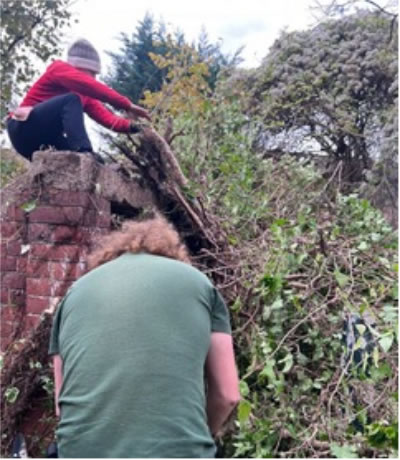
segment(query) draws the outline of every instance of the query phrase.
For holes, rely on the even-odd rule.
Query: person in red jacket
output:
[[[70,150],[80,152],[92,152],[100,162],[102,158],[94,152],[84,124],[84,113],[103,126],[117,132],[136,132],[135,119],[140,118],[150,119],[149,113],[106,85],[96,81],[96,75],[100,72],[101,67],[99,55],[91,43],[84,39],[79,39],[72,44],[68,50],[67,61],[55,60],[29,90],[19,107],[11,114],[7,121],[7,128],[10,139],[16,151],[31,161],[33,152],[42,148],[53,147],[58,150]],[[116,109],[126,110],[127,118],[114,115],[102,103],[108,103]]]

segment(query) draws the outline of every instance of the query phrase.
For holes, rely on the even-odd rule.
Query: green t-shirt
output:
[[[204,367],[212,331],[230,333],[229,313],[221,297],[205,275],[189,265],[167,258],[142,253],[124,255],[95,269],[74,283],[56,312],[51,335],[49,354],[60,354],[63,360],[63,383],[59,398],[61,417],[57,433],[60,457],[112,457],[116,458],[159,457],[214,457],[215,446],[207,425],[204,380]]]

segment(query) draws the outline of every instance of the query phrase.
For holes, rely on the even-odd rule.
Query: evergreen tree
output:
[[[112,59],[113,68],[106,80],[108,84],[121,93],[127,95],[134,103],[138,103],[144,96],[144,91],[159,92],[168,74],[168,69],[157,66],[152,58],[151,54],[169,58],[174,55],[179,55],[185,46],[189,46],[195,50],[200,57],[201,61],[206,63],[210,69],[207,81],[211,89],[214,89],[218,75],[222,69],[235,67],[240,61],[240,49],[232,56],[222,53],[220,43],[210,44],[206,30],[202,31],[197,43],[188,44],[183,32],[179,30],[175,31],[172,38],[162,21],[156,24],[152,16],[147,13],[142,21],[140,21],[135,32],[130,37],[126,34],[121,34],[120,39],[122,43],[119,53],[109,53]]]
[[[225,69],[234,69],[242,60],[240,54],[243,48],[239,48],[233,55],[224,54],[221,49],[221,44],[218,42],[214,44],[210,43],[208,35],[205,29],[203,28],[199,36],[197,44],[196,50],[200,57],[208,64],[209,70],[209,74],[207,81],[211,89],[214,89],[216,84],[217,79],[220,72]]]
[[[166,71],[157,67],[152,60],[149,53],[161,54],[165,54],[167,50],[165,41],[166,31],[163,23],[159,24],[157,28],[151,15],[146,14],[143,20],[139,22],[135,33],[130,37],[123,32],[120,37],[122,44],[119,53],[107,53],[111,56],[113,64],[113,69],[106,79],[106,82],[119,92],[128,96],[134,103],[138,103],[143,96],[144,90],[156,91],[160,90]]]

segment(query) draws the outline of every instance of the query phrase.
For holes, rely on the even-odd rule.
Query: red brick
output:
[[[6,256],[7,257],[2,257],[0,262],[1,266],[1,268],[0,266],[1,271],[15,271],[17,268],[17,259],[16,257]]]
[[[27,256],[25,255],[26,256],[21,256],[17,258],[17,271],[20,273],[25,273],[27,268]]]
[[[50,278],[50,275],[49,264],[47,261],[40,259],[34,259],[30,258],[27,264],[26,271],[27,276],[31,278]]]
[[[66,222],[70,225],[82,225],[86,212],[87,214],[87,209],[82,207],[64,207],[63,210],[64,210],[64,214],[66,218]]]
[[[55,190],[50,193],[48,199],[49,204],[55,205],[68,206],[78,206],[87,207],[90,203],[89,193],[85,192],[75,191],[59,190]]]
[[[76,280],[85,273],[86,269],[86,263],[82,262],[76,263],[58,262],[52,262],[50,270],[52,275],[53,279],[62,281],[67,280]]]
[[[48,279],[43,278],[41,279],[28,278],[27,281],[27,291],[26,289],[27,296],[36,296],[43,297],[47,296],[52,297],[60,297],[64,296],[67,290],[71,284],[71,282],[55,281]]]
[[[52,205],[65,206],[79,206],[87,209],[90,208],[100,211],[101,210],[109,212],[110,204],[108,200],[97,195],[91,194],[87,192],[78,191],[52,190],[48,195],[48,204]]]
[[[80,227],[79,232],[75,241],[80,244],[87,245],[92,243],[93,239],[93,228],[86,228]]]
[[[27,278],[26,286],[26,290],[27,298],[30,296],[51,296],[54,288],[54,284],[51,280],[44,278],[34,279],[36,278]]]
[[[24,335],[28,334],[33,331],[32,330],[36,328],[40,321],[40,315],[36,314],[29,314],[25,316],[24,321]]]
[[[55,226],[50,237],[50,241],[59,243],[64,242],[79,242],[82,238],[82,234],[77,227],[65,226]]]
[[[9,290],[6,288],[2,287],[1,292],[1,304],[4,305],[8,305],[9,303]]]
[[[16,326],[13,320],[12,321],[8,321],[6,320],[1,322],[1,335],[7,336],[11,336],[13,333],[16,327]]]
[[[8,272],[3,276],[2,281],[2,285],[4,288],[15,289],[24,289],[25,287],[25,278],[24,274],[22,274],[15,272]]]
[[[3,334],[0,338],[0,350],[4,353],[7,349],[11,342],[11,338],[8,336],[3,336]]]
[[[25,295],[25,291],[24,289],[20,289],[18,290],[10,290],[9,295],[9,299],[10,305],[14,305],[20,307],[25,305],[25,299],[26,299]]]
[[[2,222],[1,225],[1,234],[2,238],[15,238],[19,235],[20,230],[16,223],[12,222]]]
[[[55,283],[53,293],[52,292],[53,297],[62,297],[64,296],[71,285],[72,283],[72,281],[66,281],[64,282],[57,282]]]
[[[1,330],[0,345],[1,351],[5,351],[11,342],[13,338],[15,332],[15,328],[16,328],[15,324],[9,322],[5,322],[1,324]]]
[[[50,297],[40,297],[28,296],[26,300],[26,309],[27,313],[40,314],[49,307],[50,303]]]
[[[107,214],[111,213],[111,205],[109,201],[104,198],[97,196],[93,196],[92,194],[91,198],[92,206],[99,212],[101,211]]]
[[[91,227],[96,226],[96,223],[97,211],[93,210],[89,210],[85,213],[82,224],[84,226]]]
[[[31,223],[28,227],[28,240],[32,242],[40,240],[47,241],[49,241],[52,230],[52,228],[49,224],[37,223]]]
[[[12,306],[3,306],[1,309],[1,324],[3,327],[4,322],[8,322],[6,321],[13,322],[18,316],[19,310],[16,308]]]
[[[10,205],[7,209],[7,214],[6,214],[9,221],[21,222],[25,221],[25,213],[20,206]]]
[[[32,257],[35,257],[46,260],[61,261],[78,261],[80,254],[80,249],[78,246],[70,245],[62,245],[40,244],[32,244],[30,253]]]
[[[66,218],[62,207],[43,206],[39,206],[34,210],[30,214],[29,219],[30,223],[46,223],[61,224],[66,222]]]
[[[19,256],[21,252],[21,243],[20,243],[16,241],[12,241],[8,243],[7,244],[6,254],[8,255],[15,256]]]

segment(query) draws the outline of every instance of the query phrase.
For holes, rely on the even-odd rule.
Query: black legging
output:
[[[84,126],[83,109],[79,95],[73,93],[69,93],[64,95],[54,97],[44,102],[38,104],[34,107],[26,121],[18,121],[10,118],[7,122],[8,133],[15,150],[26,158],[30,160],[34,151],[44,148],[53,147],[58,150],[69,150],[81,152],[92,152],[92,146]]]

